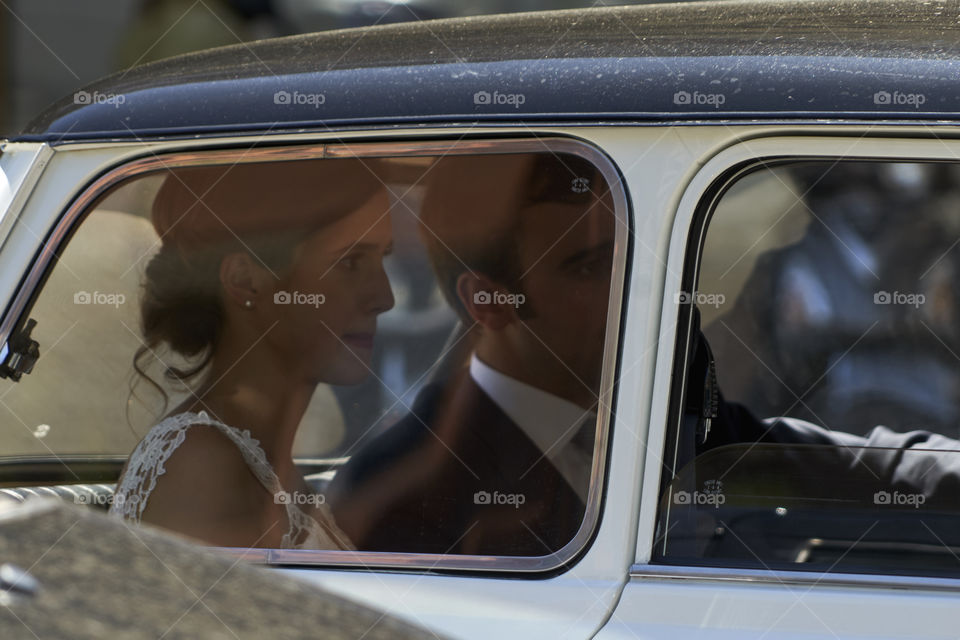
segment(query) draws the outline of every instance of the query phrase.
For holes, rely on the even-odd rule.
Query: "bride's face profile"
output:
[[[152,223],[163,244],[147,266],[140,312],[146,348],[134,361],[164,343],[174,352],[196,362],[172,375],[184,381],[212,368],[219,379],[243,361],[256,368],[255,375],[281,376],[291,383],[350,385],[363,381],[370,372],[378,316],[395,304],[382,261],[392,248],[389,192],[377,175],[375,164],[352,158],[184,167],[166,175],[153,202]]]
[[[392,249],[392,232],[389,211],[390,202],[386,191],[381,189],[357,209],[313,232],[295,247],[291,264],[278,278],[271,276],[264,281],[272,283],[258,294],[259,324],[265,328],[272,327],[263,340],[296,372],[313,382],[340,385],[357,384],[369,376],[378,315],[393,307],[394,297],[382,262]]]

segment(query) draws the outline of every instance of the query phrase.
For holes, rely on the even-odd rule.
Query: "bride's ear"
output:
[[[220,265],[220,281],[224,291],[227,304],[232,304],[245,309],[249,309],[258,305],[266,294],[270,293],[269,286],[270,274],[246,252],[235,252],[225,256]]]

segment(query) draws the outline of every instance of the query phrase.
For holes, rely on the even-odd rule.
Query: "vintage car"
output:
[[[398,24],[241,44],[151,63],[79,89],[2,144],[0,174],[0,491],[11,498],[53,495],[166,529],[305,579],[451,637],[874,638],[955,637],[960,576],[960,53],[956,8],[941,2],[796,0],[612,7]],[[219,516],[223,500],[212,500],[242,459],[216,431],[191,428],[192,420],[267,454],[262,508],[283,514],[276,529]],[[274,534],[294,525],[294,513],[314,513],[328,535],[326,545]],[[157,452],[158,426],[181,438]],[[280,472],[284,450],[297,466]]]

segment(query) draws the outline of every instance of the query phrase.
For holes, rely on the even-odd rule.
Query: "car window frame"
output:
[[[654,559],[655,546],[664,542],[656,533],[660,518],[658,497],[671,476],[663,461],[671,456],[674,465],[682,418],[681,400],[686,392],[687,361],[692,343],[693,306],[674,304],[674,294],[696,290],[707,232],[717,205],[725,192],[747,174],[770,167],[797,162],[825,161],[930,162],[960,162],[960,131],[955,128],[922,129],[904,126],[901,137],[893,126],[881,131],[849,125],[837,126],[837,135],[825,135],[822,126],[805,135],[797,130],[763,132],[751,140],[748,136],[714,153],[682,188],[675,214],[669,222],[670,237],[660,315],[661,327],[676,323],[676,330],[660,332],[651,414],[651,439],[648,444],[644,477],[645,491],[642,499],[635,561],[628,574],[635,579],[768,583],[774,584],[862,586],[899,588],[914,587],[942,590],[960,590],[960,578],[895,574],[891,573],[822,572],[801,567],[797,569],[743,568],[724,560],[701,564],[688,560],[669,563]]]
[[[614,259],[608,302],[601,381],[608,409],[598,412],[597,454],[593,459],[590,488],[584,520],[572,540],[562,548],[545,556],[489,556],[314,550],[260,549],[215,547],[250,561],[276,566],[314,566],[398,569],[420,571],[471,571],[539,575],[568,567],[587,550],[600,525],[608,463],[622,326],[621,315],[626,288],[631,222],[630,202],[621,173],[611,158],[592,142],[556,134],[538,135],[530,133],[522,137],[467,137],[401,141],[351,140],[345,136],[332,141],[279,141],[273,146],[262,141],[224,146],[216,140],[205,139],[202,146],[135,157],[116,164],[100,174],[76,195],[56,218],[0,320],[0,344],[6,344],[9,336],[22,327],[56,262],[55,258],[103,194],[122,181],[154,171],[192,166],[324,158],[422,156],[544,152],[573,154],[588,160],[600,171],[612,191],[616,224]]]

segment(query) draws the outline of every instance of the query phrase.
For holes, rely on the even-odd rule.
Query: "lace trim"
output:
[[[136,524],[140,523],[143,512],[160,476],[166,472],[165,463],[185,439],[187,429],[201,424],[216,427],[236,444],[251,471],[269,493],[276,495],[284,491],[258,440],[251,436],[249,430],[241,430],[211,418],[204,410],[198,413],[187,412],[168,417],[151,429],[130,456],[126,471],[116,488],[110,512]],[[353,549],[345,535],[336,526],[331,512],[325,504],[318,505],[326,528],[294,504],[286,501],[285,506],[290,526],[281,543],[281,548],[314,548]]]

